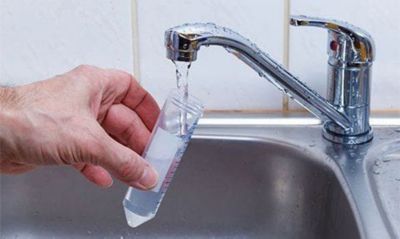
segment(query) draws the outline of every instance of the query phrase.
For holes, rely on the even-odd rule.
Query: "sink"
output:
[[[298,238],[347,238],[356,239],[361,237],[355,211],[346,193],[347,189],[340,177],[336,164],[313,145],[306,146],[287,143],[279,139],[275,132],[280,132],[288,138],[293,134],[298,134],[293,127],[269,128],[269,137],[227,136],[227,132],[236,132],[231,128],[221,129],[220,136],[215,128],[209,129],[200,127],[195,137],[191,142],[172,184],[155,219],[135,229],[129,228],[125,220],[121,202],[128,187],[116,181],[111,189],[100,189],[87,182],[75,171],[66,167],[52,167],[44,168],[19,176],[1,176],[1,238]],[[311,133],[310,141],[319,136],[319,128]],[[306,127],[296,128],[305,132],[310,132]],[[245,129],[242,134],[251,135],[251,131]],[[260,135],[260,129],[253,130]]]
[[[247,118],[228,116],[217,118],[208,117],[200,123],[156,217],[152,220],[135,229],[128,227],[121,203],[128,186],[116,181],[110,189],[101,189],[88,182],[76,171],[68,167],[47,167],[19,176],[0,175],[1,192],[0,197],[0,238],[126,238],[277,238],[281,239],[300,238],[382,239],[399,238],[400,208],[400,128],[393,126],[374,126],[374,140],[367,144],[348,146],[328,142],[321,136],[321,125],[314,121],[291,118],[262,119],[251,115]]]

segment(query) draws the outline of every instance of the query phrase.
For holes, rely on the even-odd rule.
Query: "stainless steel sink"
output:
[[[320,126],[253,126],[203,125],[198,130],[187,151],[171,186],[155,219],[135,229],[129,228],[126,223],[121,203],[127,187],[117,181],[110,190],[100,189],[88,183],[77,173],[71,169],[54,167],[41,169],[21,176],[1,176],[1,238],[286,238],[339,238],[343,239],[372,238],[377,235],[394,235],[393,225],[386,224],[387,219],[383,219],[384,231],[372,232],[366,227],[374,222],[379,227],[380,219],[385,210],[379,210],[378,193],[367,193],[357,197],[364,187],[362,182],[352,183],[351,177],[355,177],[363,167],[368,171],[373,164],[368,157],[369,153],[363,153],[358,157],[357,165],[366,165],[359,168],[345,163],[340,146],[324,141],[320,133]],[[376,129],[374,134],[378,137],[389,129]],[[370,207],[369,214],[378,218],[366,218],[366,206]],[[345,172],[348,168],[354,172],[350,178]],[[373,140],[377,145],[385,140]],[[361,187],[354,190],[355,183]],[[377,207],[378,215],[373,214]],[[371,197],[373,202],[367,201]]]

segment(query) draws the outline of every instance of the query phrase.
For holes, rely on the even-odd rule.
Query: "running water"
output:
[[[188,83],[188,79],[189,71],[191,64],[191,62],[190,62],[173,61],[176,67],[176,79],[177,87],[179,91],[182,95],[183,96],[182,101],[186,106],[187,103],[188,96],[189,94]],[[180,119],[180,135],[186,135],[188,130],[187,125],[187,114],[184,110],[180,112],[179,121]]]

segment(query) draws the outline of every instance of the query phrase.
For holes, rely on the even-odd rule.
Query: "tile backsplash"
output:
[[[396,0],[337,1],[285,0],[251,0],[247,1],[231,0],[123,0],[119,1],[73,0],[50,1],[46,0],[1,0],[0,5],[0,84],[22,84],[43,79],[66,71],[79,64],[92,64],[104,67],[116,67],[133,73],[133,65],[139,66],[140,73],[140,81],[157,99],[160,104],[170,89],[175,87],[174,65],[165,57],[163,42],[164,31],[170,27],[188,22],[211,22],[231,28],[250,39],[279,62],[288,62],[290,71],[313,88],[325,96],[327,59],[326,50],[327,33],[322,29],[289,27],[286,22],[290,14],[300,14],[345,20],[370,32],[376,43],[377,55],[373,70],[371,103],[373,110],[400,110],[400,27],[400,16],[397,12],[400,8],[400,1]],[[190,89],[193,94],[204,100],[208,110],[246,110],[250,111],[269,110],[282,110],[282,95],[274,86],[258,76],[254,71],[220,47],[203,48],[199,53],[197,61],[192,64],[190,75]],[[301,109],[295,102],[289,102],[290,110]]]
[[[86,0],[62,0],[58,1],[42,0],[0,0],[0,84],[17,85],[45,79],[52,76],[69,70],[80,64],[90,64],[102,67],[117,67],[132,72],[133,68],[131,16],[131,0],[108,1]]]
[[[376,58],[373,64],[372,74],[371,99],[371,106],[373,110],[400,110],[400,24],[400,14],[397,13],[400,9],[400,1],[396,0],[383,0],[379,1],[371,0],[359,1],[337,0],[333,2],[326,0],[315,1],[309,0],[291,0],[291,14],[302,14],[321,17],[344,20],[365,30],[371,34],[374,40],[376,48]],[[327,31],[323,29],[311,28],[302,27],[302,28],[290,27],[290,70],[300,77],[304,81],[323,95],[326,93],[326,82],[327,56],[326,52],[327,40]],[[290,108],[300,108],[294,102]]]

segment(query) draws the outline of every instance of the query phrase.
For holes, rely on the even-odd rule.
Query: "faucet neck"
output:
[[[343,64],[330,58],[328,62],[328,73],[327,77],[328,85],[327,100],[339,110],[343,112],[350,119],[350,131],[346,132],[340,127],[332,121],[328,121],[324,123],[324,127],[323,136],[327,139],[336,143],[347,144],[358,144],[370,141],[373,136],[372,130],[369,123],[370,109],[370,92],[372,63],[368,63],[353,65]]]

